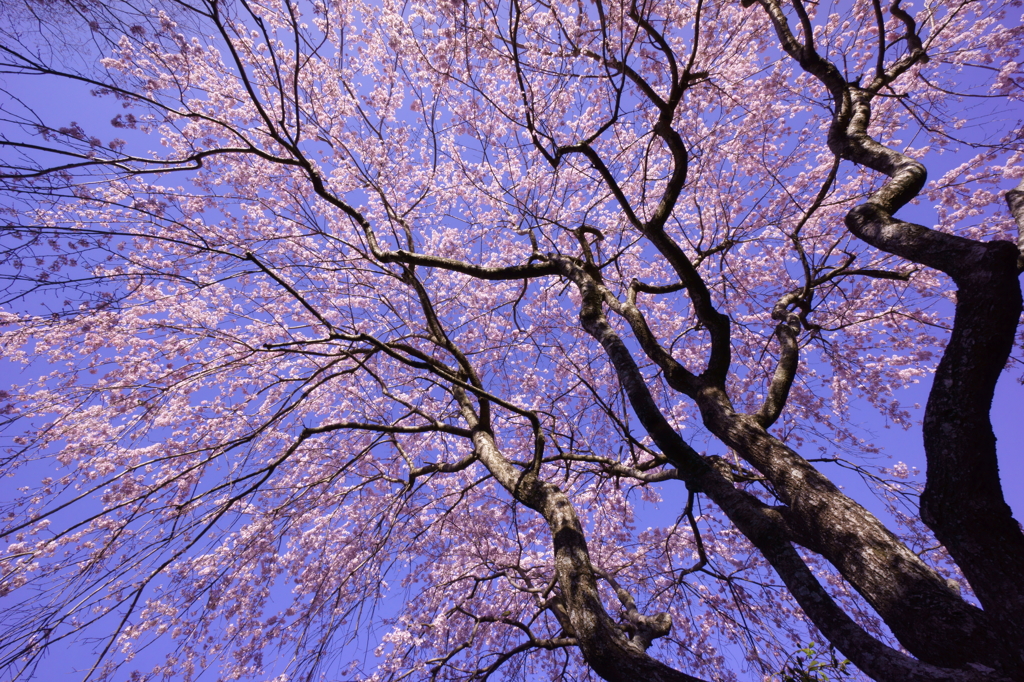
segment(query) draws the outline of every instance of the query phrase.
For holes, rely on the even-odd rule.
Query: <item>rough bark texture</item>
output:
[[[1008,357],[1021,307],[1021,295],[1016,272],[1017,250],[1008,242],[988,244],[975,258],[962,258],[968,267],[955,275],[958,285],[954,329],[936,374],[925,412],[924,441],[928,464],[927,484],[921,500],[922,517],[963,568],[985,611],[995,619],[997,628],[1018,641],[1024,641],[1024,589],[1020,581],[1020,567],[1024,561],[1024,536],[1003,497],[996,455],[996,442],[988,415],[995,386]]]
[[[938,666],[958,667],[974,662],[994,667],[999,660],[998,651],[1003,647],[987,626],[985,614],[968,604],[870,513],[843,493],[830,481],[794,452],[762,430],[751,417],[736,415],[719,401],[706,400],[705,424],[771,481],[785,504],[785,514],[792,532],[790,539],[827,558],[878,612],[908,651]]]
[[[538,479],[535,472],[523,472],[515,467],[500,453],[489,433],[477,427],[473,439],[479,458],[504,488],[518,500],[544,517],[551,532],[556,572],[561,592],[556,608],[563,614],[566,634],[575,638],[588,664],[603,678],[612,682],[630,682],[634,680],[651,680],[655,682],[700,682],[698,678],[680,672],[649,656],[645,651],[652,640],[668,634],[672,622],[666,615],[640,616],[633,625],[633,636],[614,622],[605,609],[597,587],[597,575],[591,562],[583,529],[569,499],[558,487]],[[478,422],[467,400],[462,409],[472,423]]]

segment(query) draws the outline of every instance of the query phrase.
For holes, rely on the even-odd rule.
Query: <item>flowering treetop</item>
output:
[[[1010,680],[1024,674],[1024,537],[1002,498],[988,410],[996,380],[1010,358],[1021,310],[1022,148],[1019,2],[582,2],[297,3],[205,0],[95,3],[6,1],[1,59],[12,95],[23,79],[81,83],[124,110],[110,122],[126,140],[33,110],[27,93],[4,104],[3,357],[19,378],[3,396],[7,440],[0,467],[23,486],[4,500],[0,663],[11,677],[29,677],[46,651],[83,638],[95,643],[83,678],[119,679],[150,646],[166,653],[131,679],[488,679],[733,679],[745,670],[772,675],[807,641],[825,638],[866,675],[882,680]],[[862,459],[873,449],[850,419],[850,404],[867,401],[895,424],[910,425],[894,391],[935,372],[923,426],[927,463],[924,495]],[[827,477],[837,463],[861,472],[895,502],[895,533]],[[908,222],[915,201],[936,206],[936,225]],[[349,664],[346,643],[372,641],[373,658]],[[667,515],[657,526],[636,515],[638,503]],[[730,668],[728,651],[744,650],[746,662]]]

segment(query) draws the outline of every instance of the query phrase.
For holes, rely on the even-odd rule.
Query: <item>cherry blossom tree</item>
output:
[[[87,650],[82,679],[475,680],[489,679],[726,680],[793,670],[793,652],[826,642],[874,680],[1010,680],[1024,678],[1024,536],[1003,497],[989,412],[996,380],[1012,360],[1020,315],[1024,209],[1020,1],[693,0],[364,2],[359,0],[3,0],[3,364],[15,381],[2,395],[5,434],[0,659],[6,679],[30,679],[48,651]],[[879,468],[852,408],[869,404],[894,426],[914,426],[896,391],[935,374],[921,426],[927,459],[919,486],[905,464]],[[82,107],[118,109],[110,126],[59,119],[32,104],[34,93],[84,87],[100,98]],[[861,475],[891,508],[882,520],[834,482],[843,470]]]

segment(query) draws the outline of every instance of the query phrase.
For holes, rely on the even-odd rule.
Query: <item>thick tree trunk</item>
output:
[[[982,257],[959,273],[956,312],[953,331],[936,373],[925,412],[924,442],[928,466],[926,487],[921,499],[922,520],[934,531],[961,568],[986,612],[993,618],[1000,633],[1009,640],[1024,644],[1024,535],[1004,499],[999,477],[995,439],[989,416],[995,385],[1010,353],[1021,308],[1021,294],[1016,271],[1018,251],[1010,242],[995,242],[977,250]],[[1018,658],[1019,669],[1024,671],[1024,658]],[[1019,648],[1016,656],[1024,656]]]
[[[767,478],[786,507],[782,510],[793,540],[827,559],[879,614],[907,650],[922,660],[939,667],[959,668],[972,663],[1005,669],[1007,658],[1013,659],[998,632],[994,631],[986,614],[963,600],[945,581],[902,543],[876,517],[847,496],[803,458],[765,431],[752,415],[736,415],[721,389],[712,389],[700,402],[706,426]]]
[[[997,655],[1002,669],[1024,677],[1024,583],[1024,536],[1004,500],[998,473],[995,440],[989,416],[995,385],[1009,357],[1021,311],[1021,293],[1017,275],[1019,251],[1012,242],[977,242],[895,219],[893,213],[913,198],[924,185],[926,174],[921,164],[877,143],[865,133],[870,119],[870,93],[853,88],[848,110],[838,112],[829,140],[835,153],[888,175],[891,179],[846,217],[846,225],[856,236],[884,251],[939,270],[951,276],[958,287],[953,331],[937,370],[926,410],[923,432],[927,459],[926,486],[921,502],[922,518],[946,547],[969,580],[1004,648]]]
[[[702,377],[691,380],[704,386],[691,394],[701,409],[706,427],[765,476],[786,506],[777,513],[770,535],[775,539],[765,544],[766,557],[791,558],[782,548],[795,541],[829,560],[882,617],[906,649],[935,668],[961,669],[972,664],[1008,672],[1017,671],[1015,648],[1007,645],[986,614],[963,600],[945,581],[902,543],[869,512],[848,497],[805,460],[767,432],[755,416],[735,413],[723,386]],[[607,321],[601,305],[605,297],[600,282],[584,268],[563,263],[563,275],[576,282],[582,296],[581,320],[584,327],[604,348],[635,411],[648,434],[678,468],[680,477],[715,501],[749,538],[766,522],[756,500],[744,494],[739,497],[728,475],[709,465],[682,440],[661,413],[628,349]],[[851,644],[844,652],[859,666],[872,664],[879,654],[863,644]],[[837,626],[837,636],[854,623]],[[888,668],[906,671],[907,662]],[[822,601],[817,594],[811,604]]]
[[[905,593],[907,613],[921,614],[920,635],[905,626],[905,615],[887,613],[852,579],[911,652],[929,662],[985,662],[1018,679],[1024,676],[1024,536],[1003,499],[989,414],[996,381],[1007,360],[1021,312],[1021,294],[1017,274],[1024,261],[1014,243],[973,241],[900,220],[893,215],[922,191],[927,175],[921,163],[879,143],[868,134],[874,97],[912,67],[929,60],[912,17],[894,3],[890,12],[904,25],[906,53],[886,66],[882,58],[869,85],[846,81],[839,69],[816,51],[810,21],[799,2],[794,4],[801,19],[802,40],[793,35],[783,6],[776,0],[759,0],[775,28],[783,49],[807,72],[817,77],[832,95],[834,115],[827,138],[835,155],[883,174],[889,179],[862,204],[849,212],[845,222],[851,233],[874,247],[951,275],[959,289],[953,330],[936,374],[925,415],[924,437],[927,460],[927,484],[922,500],[922,517],[963,570],[986,611],[978,618],[973,607],[948,608],[949,598],[933,588]],[[1007,196],[1010,212],[1024,229],[1024,212],[1018,187]],[[896,583],[906,583],[905,566],[898,559],[891,578]],[[813,539],[827,543],[837,538],[827,534],[813,534]],[[972,655],[971,647],[983,647]]]
[[[478,426],[477,418],[468,404],[463,404],[463,413],[474,427],[473,443],[481,461],[504,488],[518,501],[541,514],[547,523],[552,536],[557,580],[561,590],[560,605],[568,622],[563,622],[570,636],[574,637],[587,663],[599,675],[610,682],[701,682],[701,680],[676,670],[647,655],[646,648],[654,638],[667,635],[671,627],[671,619],[665,614],[639,618],[641,631],[631,637],[612,620],[602,602],[582,527],[569,498],[557,487],[539,479],[535,472],[518,469],[501,454],[491,434]]]

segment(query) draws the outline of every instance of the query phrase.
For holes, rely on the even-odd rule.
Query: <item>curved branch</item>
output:
[[[834,112],[828,140],[831,150],[838,156],[886,175],[888,179],[863,203],[850,210],[844,221],[851,233],[876,248],[949,274],[958,287],[953,331],[940,361],[926,407],[923,431],[928,464],[926,487],[921,499],[922,518],[947,548],[971,583],[986,612],[1013,641],[1024,642],[1024,587],[1018,577],[1024,573],[1024,534],[1004,500],[989,412],[995,385],[1012,348],[1022,304],[1018,275],[1021,252],[1016,244],[1005,242],[979,242],[894,218],[894,214],[922,191],[927,176],[923,164],[879,143],[868,132],[872,114],[871,102],[878,91],[913,66],[928,60],[912,19],[895,3],[892,10],[905,26],[910,50],[864,88],[837,78],[838,69],[807,46],[794,41],[778,2],[761,0],[787,52],[827,86],[833,97]],[[1024,674],[1022,655],[992,643],[992,661],[1011,674]],[[948,651],[927,645],[922,651],[939,659],[950,656]],[[964,661],[976,660],[977,652],[963,650]],[[1012,212],[1016,195],[1008,200]]]

